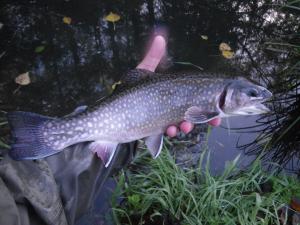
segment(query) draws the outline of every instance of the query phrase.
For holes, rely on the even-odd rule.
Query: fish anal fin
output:
[[[163,134],[159,134],[157,135],[153,135],[145,138],[145,143],[153,158],[157,158],[160,153],[162,149],[163,143]]]
[[[193,107],[188,108],[186,112],[185,111],[184,120],[185,120],[192,123],[197,124],[201,123],[205,123],[217,117],[218,117],[219,113],[217,112],[210,112],[204,111],[199,107],[195,106],[191,106]]]
[[[95,141],[91,143],[90,142],[89,148],[92,152],[96,153],[99,158],[101,158],[102,162],[104,163],[105,167],[108,167],[115,153],[118,143],[110,142],[99,141]]]

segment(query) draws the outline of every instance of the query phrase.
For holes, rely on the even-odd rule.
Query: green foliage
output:
[[[6,142],[4,138],[2,137],[0,137],[0,148],[5,148],[9,149],[11,147],[7,144],[6,143]],[[5,126],[7,126],[8,122],[7,122],[6,118],[5,118],[1,116],[0,117],[0,129]]]
[[[114,204],[114,214],[116,222],[120,224],[142,224],[146,221],[160,221],[160,225],[166,222],[166,218],[179,224],[197,225],[204,224],[280,224],[277,211],[286,203],[288,203],[292,195],[300,195],[299,187],[300,183],[295,178],[286,176],[282,174],[275,176],[275,172],[271,173],[265,173],[262,168],[260,160],[256,160],[250,168],[244,171],[237,169],[238,158],[232,162],[228,163],[224,172],[218,176],[214,176],[210,173],[209,166],[209,154],[203,153],[198,168],[192,169],[184,170],[177,166],[172,156],[171,156],[165,148],[159,158],[155,160],[141,155],[135,162],[135,166],[136,170],[127,171],[123,171],[119,177],[118,196],[123,196],[123,200],[120,205]],[[264,192],[262,189],[262,184],[271,183],[273,187],[271,192]],[[133,217],[136,222],[131,222]],[[137,222],[135,218],[139,218]]]

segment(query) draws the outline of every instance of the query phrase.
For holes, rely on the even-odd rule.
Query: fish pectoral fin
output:
[[[145,138],[145,143],[153,158],[157,158],[160,153],[162,149],[163,143],[163,134],[160,134],[151,136]]]
[[[92,152],[96,153],[98,157],[102,160],[106,168],[107,167],[108,167],[115,153],[118,143],[110,142],[99,141],[95,141],[89,144],[89,148]]]
[[[201,123],[205,123],[217,117],[220,114],[217,112],[207,112],[203,111],[200,107],[195,106],[191,106],[193,107],[187,108],[189,109],[185,112],[184,119],[185,120],[192,123],[196,124]]]

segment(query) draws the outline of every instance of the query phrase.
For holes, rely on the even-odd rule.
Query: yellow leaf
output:
[[[110,12],[107,16],[106,15],[104,19],[107,21],[112,22],[114,22],[112,23],[119,21],[120,20],[120,16],[119,15],[112,12]]]
[[[231,47],[227,44],[225,43],[221,43],[219,46],[219,50],[223,52],[224,51],[231,51]]]
[[[72,18],[70,17],[63,17],[63,23],[67,24],[71,24],[72,20]]]
[[[29,72],[27,72],[22,74],[21,74],[15,78],[15,82],[18,84],[22,85],[26,85],[30,84],[31,81],[29,76]]]
[[[229,59],[233,58],[234,54],[234,52],[225,50],[221,52],[223,53],[222,54],[225,58]]]
[[[204,40],[208,40],[208,36],[206,35],[201,35],[201,38]]]
[[[112,86],[112,90],[116,90],[114,89],[118,86],[116,85],[119,85],[123,82],[119,81],[117,82],[115,82]]]

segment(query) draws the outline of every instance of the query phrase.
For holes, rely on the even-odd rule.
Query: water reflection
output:
[[[299,30],[299,16],[293,11],[281,9],[278,5],[282,1],[266,1],[262,0],[246,1],[213,0],[200,2],[195,0],[183,1],[150,1],[130,1],[129,6],[126,2],[98,1],[94,0],[86,2],[73,0],[65,1],[61,0],[51,1],[4,1],[0,2],[2,28],[0,30],[1,40],[0,77],[0,93],[1,109],[32,111],[54,116],[61,116],[70,112],[78,105],[93,105],[95,101],[108,93],[112,84],[120,78],[123,73],[135,66],[145,51],[144,46],[149,35],[156,25],[163,23],[169,29],[168,62],[187,61],[200,66],[206,71],[224,72],[230,74],[247,76],[269,86],[272,82],[274,93],[282,83],[280,72],[293,63],[290,59],[290,50],[282,48],[280,52],[274,50],[274,46],[265,42],[275,42],[282,39],[293,44],[298,40],[292,34]],[[269,141],[276,146],[272,154],[273,159],[283,164],[293,155],[298,155],[300,142],[295,142],[296,138],[284,132],[287,128],[298,136],[299,126],[288,127],[299,117],[299,104],[298,85],[293,86],[287,73],[284,81],[287,86],[276,98],[273,104],[273,116],[260,118],[258,122],[262,129],[258,139],[245,146],[247,153],[259,153],[263,147],[256,143]],[[218,47],[221,42],[228,43],[235,52],[235,57],[231,60],[225,59],[220,53]],[[19,87],[13,80],[17,75],[29,71],[32,81],[31,85]],[[113,24],[102,19],[111,11],[120,15],[121,20]],[[192,69],[190,67],[177,65],[167,68],[167,72]],[[212,139],[224,139],[227,132],[219,134],[219,128],[214,131]],[[71,24],[62,23],[65,16],[72,18]],[[238,123],[243,127],[250,125],[242,118]],[[231,143],[227,148],[236,149],[232,144],[237,140],[230,137]],[[34,50],[39,46],[45,46],[41,53]],[[252,138],[247,129],[247,137]],[[208,36],[206,41],[201,35]],[[293,82],[300,82],[295,77]],[[285,149],[291,150],[288,154]]]

